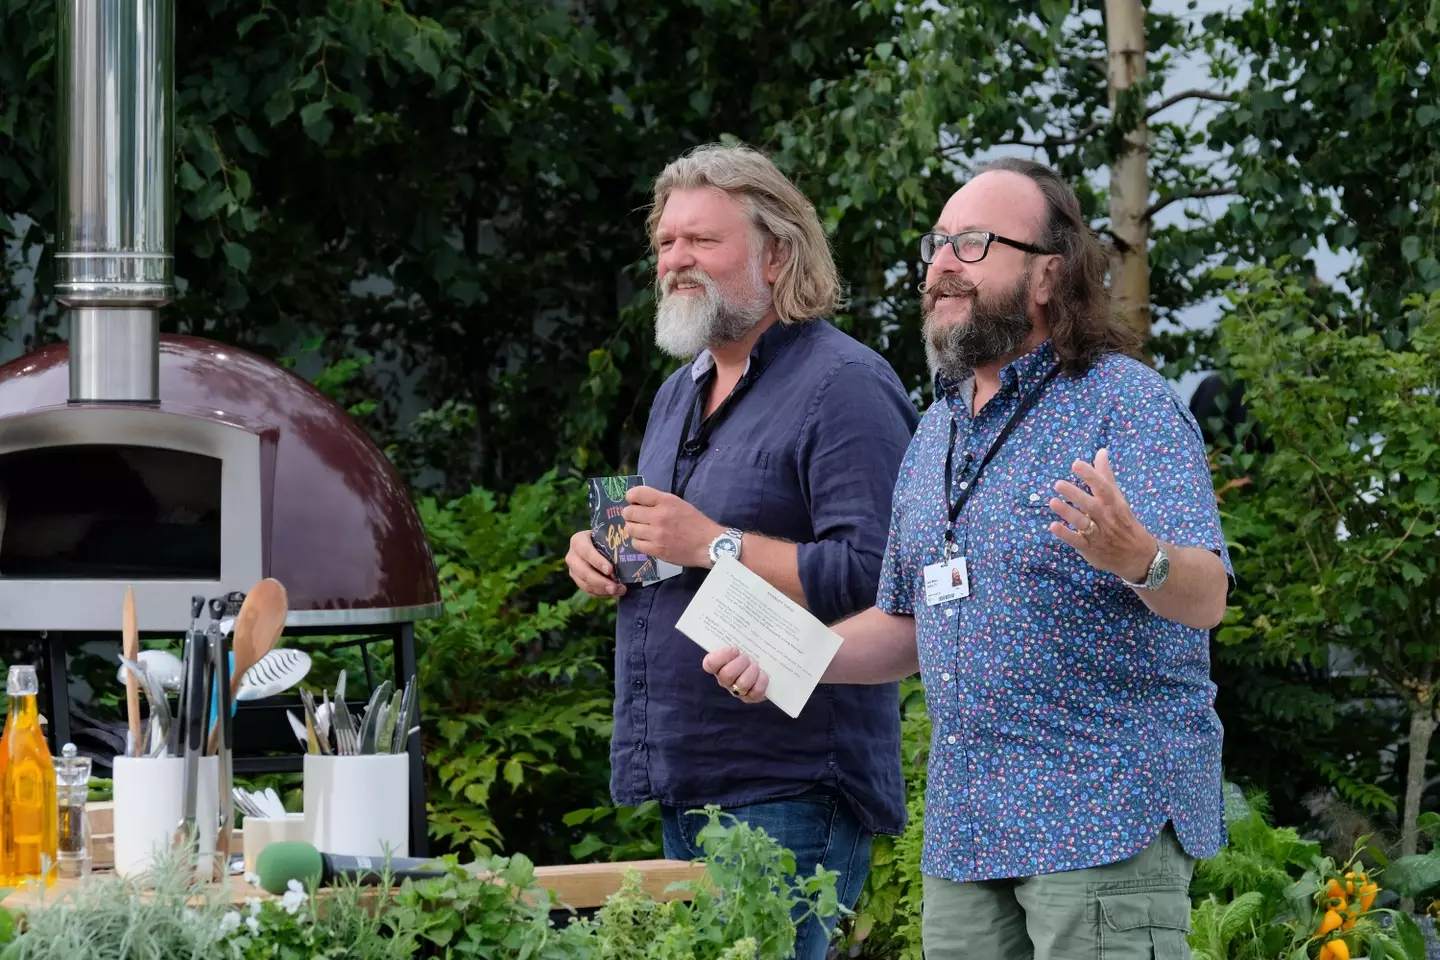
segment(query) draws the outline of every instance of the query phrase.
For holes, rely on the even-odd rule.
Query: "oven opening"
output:
[[[221,566],[221,459],[155,447],[108,445],[76,445],[26,450],[0,455],[0,578],[135,579],[219,579]]]

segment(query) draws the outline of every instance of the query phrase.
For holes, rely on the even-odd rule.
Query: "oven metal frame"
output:
[[[190,597],[199,594],[212,596],[235,590],[246,591],[265,576],[269,506],[273,492],[274,458],[278,429],[232,417],[221,420],[163,406],[159,408],[120,405],[62,406],[40,408],[0,418],[0,455],[79,445],[162,448],[221,460],[221,566],[219,579],[61,579],[0,576],[0,603],[6,630],[113,630],[128,587],[132,587],[148,628],[182,631],[188,628]]]

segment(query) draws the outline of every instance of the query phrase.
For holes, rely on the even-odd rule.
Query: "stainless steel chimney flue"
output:
[[[71,402],[158,402],[159,310],[174,298],[171,209],[174,16],[173,0],[58,0],[57,75],[59,170],[56,265],[57,297],[70,311],[69,365]]]

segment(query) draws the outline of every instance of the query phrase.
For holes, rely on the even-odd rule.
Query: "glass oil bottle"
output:
[[[41,878],[47,887],[55,882],[57,871],[57,795],[54,763],[39,723],[38,700],[38,679],[34,665],[9,666],[7,682],[9,705],[4,738],[6,747],[4,776],[4,850],[7,862],[1,871],[13,885]]]
[[[9,748],[12,741],[16,717],[15,711],[8,710],[2,737],[0,735],[0,887],[9,888],[16,885],[16,879],[14,875],[15,853],[10,824],[8,799],[5,787],[9,756]]]

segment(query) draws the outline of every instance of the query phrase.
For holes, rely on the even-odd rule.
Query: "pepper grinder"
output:
[[[62,755],[55,760],[58,827],[57,834],[57,873],[61,879],[82,877],[90,874],[92,862],[90,843],[91,834],[88,813],[89,782],[92,762],[90,758],[77,756],[77,749],[73,743],[66,743],[62,749]]]

